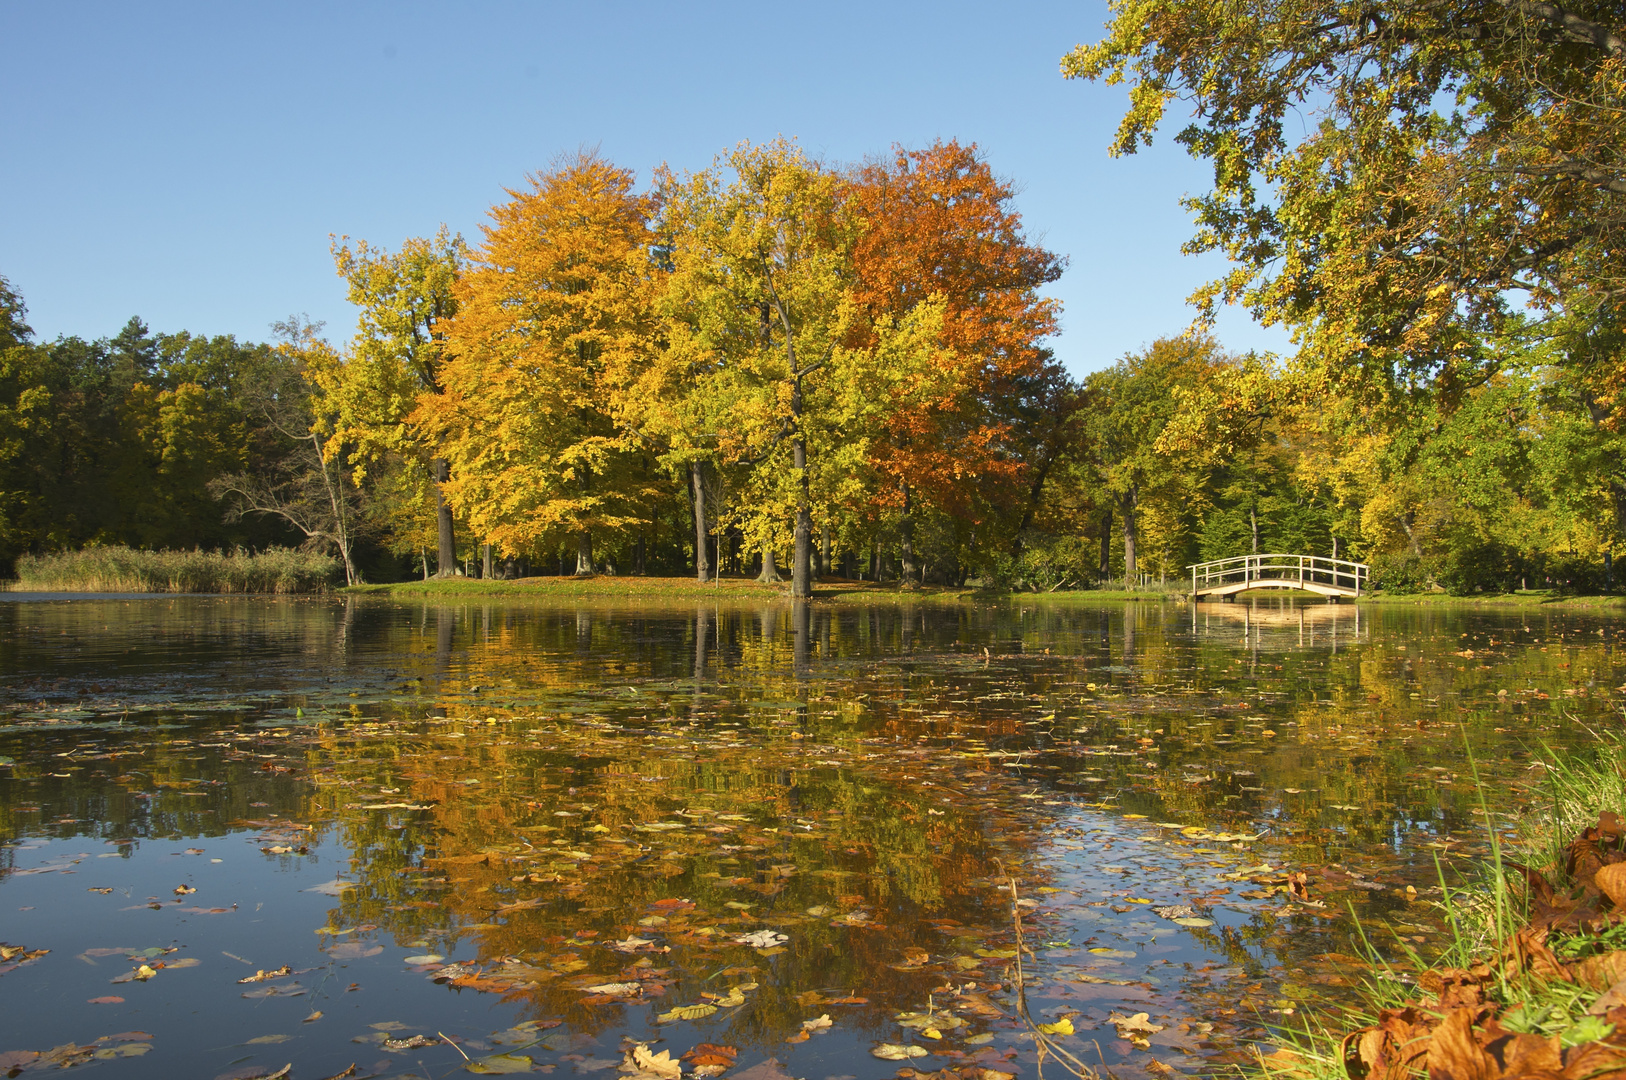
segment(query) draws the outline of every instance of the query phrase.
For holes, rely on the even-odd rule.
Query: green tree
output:
[[[433,238],[408,238],[396,253],[358,241],[352,249],[347,237],[333,241],[332,251],[338,273],[347,280],[349,300],[361,309],[357,332],[347,352],[313,358],[307,369],[335,417],[331,437],[334,448],[345,446],[358,480],[365,483],[371,470],[398,464],[410,470],[402,480],[417,497],[404,505],[431,507],[436,526],[438,574],[445,577],[455,573],[456,553],[453,510],[443,489],[449,478],[449,463],[439,448],[407,420],[423,395],[440,394],[447,328],[457,309],[455,285],[467,259],[465,242],[442,226]],[[410,529],[410,523],[397,521],[396,530]]]
[[[1626,301],[1626,156],[1626,10],[1613,0],[1558,4],[1530,0],[1476,0],[1446,6],[1427,0],[1246,0],[1115,0],[1106,38],[1075,49],[1061,61],[1064,76],[1129,83],[1130,105],[1111,150],[1129,154],[1149,142],[1175,100],[1193,115],[1176,140],[1214,166],[1214,190],[1189,201],[1199,224],[1188,251],[1223,251],[1235,268],[1194,297],[1209,315],[1217,301],[1246,303],[1261,321],[1296,327],[1303,359],[1335,384],[1359,378],[1384,393],[1425,386],[1457,395],[1478,383],[1499,356],[1477,347],[1505,328],[1521,308],[1616,319]]]

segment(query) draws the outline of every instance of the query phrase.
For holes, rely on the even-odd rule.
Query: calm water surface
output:
[[[82,1062],[117,1077],[254,1077],[293,1063],[292,1076],[445,1076],[468,1069],[614,1077],[633,1043],[690,1057],[685,1069],[766,1080],[889,1077],[900,1068],[1035,1075],[1034,1041],[1017,1015],[1020,988],[1036,1022],[1070,1024],[1060,1043],[1123,1077],[1209,1070],[1339,1002],[1360,977],[1351,911],[1387,956],[1443,944],[1438,883],[1472,873],[1494,829],[1541,803],[1541,747],[1577,747],[1621,724],[1618,622],[1578,612],[1308,605],[890,605],[583,607],[429,605],[334,599],[23,598],[0,600],[0,942],[48,954],[0,965],[0,1072]],[[1310,903],[1284,895],[1286,873],[1308,874]],[[871,1054],[884,1043],[925,1052],[900,1064]],[[1013,882],[1025,949],[1019,988]]]

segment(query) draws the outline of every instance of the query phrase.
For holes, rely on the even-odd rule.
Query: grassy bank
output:
[[[277,547],[259,553],[194,551],[143,551],[120,546],[95,548],[42,556],[22,556],[16,563],[17,581],[11,585],[12,591],[39,592],[206,593],[309,593],[329,590],[339,574],[339,563],[329,556]]]
[[[589,577],[549,576],[508,580],[457,578],[361,585],[339,590],[345,594],[400,597],[593,599],[637,598],[704,599],[768,599],[788,597],[788,582],[765,584],[749,578],[729,578],[703,585],[692,578],[594,575]],[[1015,600],[1062,604],[1107,601],[1184,601],[1184,595],[1156,590],[1084,590],[1049,593],[1007,593],[938,585],[901,585],[897,583],[825,578],[814,585],[815,601],[858,601],[957,602],[963,600]]]
[[[1445,907],[1455,932],[1452,946],[1428,969],[1402,976],[1375,963],[1361,1006],[1335,1026],[1303,1031],[1245,1073],[1249,1080],[1346,1080],[1350,1077],[1471,1076],[1484,1080],[1530,1076],[1596,1079],[1626,1076],[1626,820],[1626,741],[1608,734],[1591,753],[1547,756],[1532,794],[1537,805],[1518,819],[1518,839],[1506,850],[1493,844],[1494,857],[1473,886],[1446,891]]]

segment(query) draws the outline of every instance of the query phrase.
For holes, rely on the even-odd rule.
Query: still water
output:
[[[1572,611],[1291,605],[790,604],[627,607],[403,604],[372,600],[25,596],[0,600],[0,1073],[80,1064],[116,1077],[358,1076],[441,1077],[464,1071],[618,1077],[640,1043],[683,1062],[684,1074],[760,1080],[891,1077],[901,1068],[978,1080],[1035,1076],[1035,1041],[1019,1007],[1077,1057],[1125,1077],[1206,1071],[1336,1008],[1366,972],[1356,929],[1401,967],[1444,944],[1439,888],[1472,874],[1495,831],[1541,804],[1542,749],[1581,747],[1622,723],[1617,621]]]

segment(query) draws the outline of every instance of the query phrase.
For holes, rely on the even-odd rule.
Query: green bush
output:
[[[19,557],[16,566],[18,579],[13,588],[19,591],[173,593],[304,593],[325,591],[338,579],[339,561],[328,555],[285,548],[271,548],[261,552],[161,551],[145,551],[110,545],[48,555]]]

